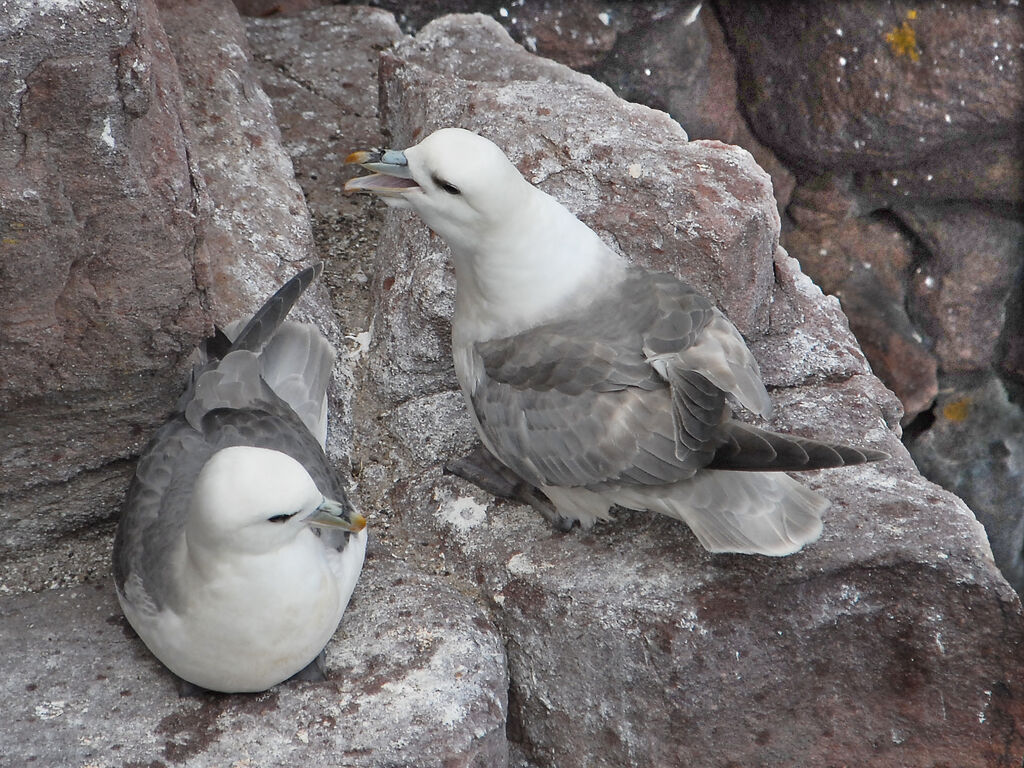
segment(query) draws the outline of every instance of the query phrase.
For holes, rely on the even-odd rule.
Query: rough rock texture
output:
[[[892,433],[900,408],[870,375],[834,299],[823,297],[779,248],[769,182],[748,156],[710,141],[690,144],[665,116],[620,102],[588,79],[527,55],[478,18],[447,20],[385,56],[388,144],[453,120],[499,139],[531,179],[560,197],[625,254],[679,272],[718,299],[748,335],[778,408],[773,427],[887,447],[897,458],[885,465],[819,474],[805,479],[834,499],[822,541],[787,560],[707,555],[682,525],[634,512],[587,533],[554,534],[531,510],[492,499],[439,468],[475,442],[449,363],[447,320],[454,290],[444,245],[411,217],[337,195],[347,151],[382,143],[375,78],[377,53],[444,10],[484,9],[532,49],[588,69],[626,96],[669,109],[691,136],[741,143],[770,174],[784,209],[793,176],[752,133],[734,99],[734,54],[748,82],[751,47],[728,51],[712,5],[687,24],[691,7],[668,2],[380,1],[397,11],[328,8],[283,16],[320,0],[238,0],[252,15],[244,30],[226,1],[33,4],[0,0],[0,765],[1020,765],[1024,751],[1019,601],[995,572],[979,526],[964,506],[914,474]],[[965,496],[989,526],[994,551],[1010,576],[1021,553],[1017,406],[998,380],[938,370],[940,329],[953,341],[970,318],[957,311],[961,297],[983,310],[968,350],[950,346],[943,359],[983,359],[987,367],[1024,384],[1019,275],[1020,98],[1005,90],[1018,67],[1020,11],[1008,3],[917,5],[918,16],[878,0],[807,12],[806,6],[723,2],[729,28],[772,36],[799,23],[826,35],[781,52],[811,116],[783,111],[799,127],[828,119],[860,155],[825,145],[796,161],[775,146],[801,174],[782,243],[839,294],[857,332],[890,322],[887,343],[864,343],[874,369],[917,411],[941,389],[932,436],[913,450]],[[375,543],[367,570],[335,642],[326,686],[289,685],[260,696],[176,700],[170,679],[122,623],[106,575],[109,528],[52,540],[112,515],[126,484],[132,456],[179,390],[188,352],[213,323],[245,311],[315,252],[335,311],[325,311],[322,293],[301,311],[317,318],[343,354],[332,394],[331,455],[347,464],[352,425],[359,434],[352,460]],[[821,46],[863,77],[870,49],[891,57],[884,69],[891,101],[902,108],[920,98],[936,119],[909,161],[879,158],[889,121],[922,121],[850,100],[845,120],[813,115],[836,95]],[[97,584],[67,591],[3,594],[91,579]],[[947,291],[918,297],[930,276]],[[429,576],[389,560],[393,549]]]
[[[0,18],[0,300],[0,354],[5,364],[0,386],[0,528],[0,557],[109,518],[123,492],[130,467],[124,460],[145,440],[145,432],[180,389],[185,357],[211,325],[196,275],[199,234],[196,216],[203,205],[202,184],[191,167],[182,126],[183,106],[175,64],[151,2],[122,6],[112,2],[93,5],[4,3]]]
[[[25,3],[4,14],[0,34],[7,66],[4,170],[0,187],[3,260],[0,290],[6,309],[0,322],[0,349],[7,363],[0,391],[4,459],[0,473],[4,554],[39,548],[46,542],[111,517],[118,507],[135,454],[181,390],[192,349],[214,327],[249,311],[312,254],[308,217],[265,97],[248,70],[241,25],[216,3],[169,6],[177,30],[202,29],[209,39],[172,33],[169,43],[152,2],[142,1],[105,10],[71,4],[38,9]],[[307,317],[323,313],[324,293],[305,302]],[[328,313],[322,326],[335,339]]]
[[[905,423],[932,407],[938,388],[938,362],[931,346],[908,314],[908,284],[919,268],[921,256],[916,241],[892,215],[856,216],[858,201],[840,181],[831,176],[824,176],[798,187],[787,213],[796,224],[785,236],[787,250],[826,292],[839,298],[850,324],[874,371],[896,394],[903,404]]]
[[[1006,390],[998,377],[990,373],[982,376],[946,377],[937,401],[934,424],[915,441],[911,449],[914,459],[924,473],[965,500],[988,531],[996,563],[1012,586],[1020,593],[1024,590],[1024,522],[1018,508],[1020,499],[1024,497],[1024,468],[1020,459],[1024,452],[1024,417],[1018,407],[1009,402]],[[985,440],[977,440],[979,434],[985,435]]]
[[[1021,416],[1022,350],[1021,236],[1024,195],[1024,103],[1024,19],[1016,0],[918,4],[861,0],[813,9],[801,2],[756,3],[745,0],[721,0],[714,5],[737,63],[740,101],[753,133],[797,173],[799,183],[784,219],[783,244],[814,280],[839,297],[874,369],[904,402],[908,446],[928,428],[945,398],[944,380],[999,371],[1011,389],[1009,402],[994,396],[997,388],[981,388],[973,396],[994,398],[984,408]],[[964,473],[986,478],[992,470],[983,448],[990,439],[982,422],[966,422],[958,432],[961,440],[974,446],[963,459]],[[1024,522],[1024,496],[1009,490],[1001,499],[999,516]],[[1021,547],[1012,525],[988,530],[995,550],[1009,552]]]
[[[932,257],[921,261],[911,280],[911,302],[920,327],[934,342],[935,353],[942,370],[951,373],[978,371],[988,368],[999,356],[1000,343],[1006,332],[1019,333],[1020,327],[1006,329],[1007,301],[1019,293],[1024,262],[1024,221],[990,213],[967,206],[918,207],[899,209],[898,214],[919,237]]]
[[[57,765],[269,766],[304,765],[387,766],[397,768],[502,768],[508,759],[505,731],[507,684],[504,647],[482,612],[437,579],[417,572],[386,554],[370,555],[341,627],[328,647],[328,680],[322,683],[286,683],[259,695],[213,695],[179,699],[174,678],[153,658],[125,622],[109,584],[0,598],[0,645],[6,689],[19,695],[6,698],[0,766]]]
[[[0,706],[9,715],[0,727],[0,765],[303,765],[496,767],[507,765],[507,674],[502,641],[481,610],[441,580],[413,571],[373,543],[367,565],[342,626],[328,650],[331,679],[325,684],[288,684],[258,696],[215,696],[179,701],[173,681],[121,619],[109,578],[109,533],[3,564],[0,593],[54,585],[88,576],[95,559],[80,555],[86,545],[101,557],[96,585],[0,597],[0,649],[7,681]],[[208,198],[200,224],[222,248],[212,269],[227,288],[221,292],[209,287],[206,297],[218,318],[236,311],[230,305],[296,268],[259,249],[281,249],[288,259],[313,252],[312,229],[259,79],[292,71],[319,82],[374,80],[375,50],[397,34],[393,20],[369,9],[345,9],[274,24],[273,34],[253,41],[261,46],[259,72],[254,71],[238,18],[229,3],[204,2],[164,8],[191,110],[182,114],[193,172]],[[331,312],[315,302],[300,308],[299,316],[316,319],[342,353],[332,394],[329,450],[341,465],[350,453],[349,401],[353,391],[351,366],[358,360],[358,337],[347,355]],[[347,134],[353,124],[361,125],[363,139],[376,121],[376,89],[328,92],[329,98],[307,106],[328,118],[337,108],[343,116],[335,128]],[[351,43],[311,62],[296,45],[287,50],[284,40],[336,40],[347,35]],[[284,76],[271,78],[282,91],[280,106],[290,109],[317,94]],[[353,277],[342,296],[350,298],[338,314],[365,329],[368,320]],[[317,237],[323,257],[340,246],[324,214]],[[300,129],[286,130],[286,144],[300,162],[308,162]],[[326,201],[332,189],[307,173],[310,196]],[[310,130],[311,144],[321,150],[329,137]],[[351,268],[359,271],[358,253],[352,253]],[[181,379],[161,410],[175,399]]]
[[[1011,3],[990,0],[917,6],[907,3],[890,4],[867,0],[837,4],[810,12],[806,4],[793,0],[768,5],[747,0],[719,0],[715,4],[737,58],[741,99],[755,134],[792,166],[821,170],[840,167],[864,170],[884,170],[912,165],[940,150],[952,151],[1020,135],[1024,117],[1024,91],[1020,89],[1024,35],[1024,20]]]
[[[963,503],[921,479],[893,434],[901,409],[868,368],[833,299],[825,298],[774,243],[776,220],[769,186],[746,154],[714,142],[683,143],[679,128],[636,106],[619,103],[604,88],[518,50],[493,21],[479,16],[437,20],[382,59],[383,116],[396,146],[411,143],[442,123],[481,130],[503,146],[527,177],[564,201],[625,254],[678,271],[720,301],[751,341],[777,406],[775,428],[885,446],[895,457],[887,463],[806,477],[834,501],[821,542],[785,560],[709,555],[679,523],[633,512],[588,533],[553,533],[531,510],[493,500],[438,469],[467,442],[466,417],[455,427],[442,326],[451,287],[442,244],[409,214],[395,213],[384,229],[374,282],[375,311],[367,387],[361,397],[379,395],[386,410],[381,421],[356,426],[373,436],[394,432],[392,452],[360,451],[364,492],[391,510],[388,533],[409,558],[450,571],[480,591],[507,641],[511,684],[509,734],[535,766],[698,764],[703,765],[832,765],[836,755],[855,765],[1018,765],[1023,754],[1021,669],[1015,655],[1024,637],[1020,605],[995,568],[981,527]],[[447,424],[435,443],[400,438],[433,423]],[[404,355],[408,366],[394,377],[394,360]],[[429,344],[413,346],[426,327]]]

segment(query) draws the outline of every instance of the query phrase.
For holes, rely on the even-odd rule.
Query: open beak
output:
[[[363,515],[353,510],[347,503],[343,504],[326,498],[304,521],[307,524],[319,527],[341,528],[355,533],[364,529],[366,525],[366,520]]]
[[[357,164],[374,173],[351,179],[344,186],[344,193],[368,192],[384,196],[393,195],[402,195],[413,189],[419,189],[419,186],[412,178],[404,152],[399,150],[373,150],[352,152],[345,160],[345,164]]]

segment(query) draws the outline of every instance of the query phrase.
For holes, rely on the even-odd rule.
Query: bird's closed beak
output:
[[[353,532],[358,532],[364,529],[366,525],[365,517],[351,508],[347,503],[343,504],[326,498],[304,521],[311,526],[341,528]]]
[[[344,185],[344,193],[369,192],[384,196],[391,195],[399,195],[420,187],[412,178],[405,152],[398,150],[355,151],[345,159],[345,164],[357,164],[374,173],[351,179]]]

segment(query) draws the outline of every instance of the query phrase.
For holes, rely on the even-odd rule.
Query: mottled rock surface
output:
[[[0,655],[8,684],[1,696],[0,765],[57,764],[484,766],[760,765],[983,766],[1019,766],[1024,752],[1020,603],[995,571],[975,516],[915,473],[894,436],[901,409],[870,373],[834,299],[823,297],[781,248],[769,181],[744,152],[711,141],[684,143],[684,134],[742,144],[770,174],[783,209],[793,179],[772,148],[801,173],[782,244],[842,300],[855,331],[877,331],[884,344],[864,343],[873,367],[899,389],[920,433],[934,394],[936,476],[972,500],[1009,575],[1021,552],[1014,496],[1017,406],[998,380],[938,370],[939,330],[962,333],[959,295],[984,310],[969,346],[942,357],[977,360],[1024,384],[1021,295],[1013,287],[1021,194],[1019,97],[1004,91],[1018,61],[1019,11],[1008,4],[970,3],[907,7],[865,2],[818,10],[775,4],[722,3],[726,25],[772,41],[798,23],[821,32],[765,62],[795,69],[794,111],[842,100],[827,67],[849,67],[867,104],[849,100],[847,117],[781,112],[798,136],[827,140],[796,160],[747,125],[735,98],[734,67],[748,79],[751,47],[728,49],[714,7],[661,3],[452,0],[378,4],[398,12],[339,6],[288,16],[320,0],[238,0],[253,17],[242,25],[227,2],[153,4],[30,5],[28,0],[0,0],[0,249],[1,457],[0,593],[93,580],[93,586],[0,598]],[[892,462],[805,477],[833,500],[822,541],[786,560],[707,555],[680,523],[631,512],[588,533],[555,534],[533,511],[491,497],[439,470],[475,441],[450,365],[447,324],[454,287],[444,245],[412,217],[338,195],[346,152],[384,143],[406,144],[448,121],[476,128],[502,143],[527,176],[564,201],[624,254],[685,276],[719,301],[747,334],[777,405],[773,428],[888,447]],[[333,675],[326,685],[292,684],[260,696],[176,700],[171,680],[122,623],[106,577],[109,528],[53,539],[110,517],[122,495],[133,455],[179,390],[190,349],[213,324],[251,309],[301,258],[325,257],[333,314],[320,294],[301,313],[318,318],[342,354],[332,395],[331,456],[346,465],[353,428],[358,436],[352,471],[376,543],[347,617],[329,650]],[[590,79],[529,55],[479,18],[447,19],[383,56],[385,127],[377,107],[377,54],[447,9],[487,11],[527,47],[587,69],[624,95],[672,112],[684,130],[662,114],[624,103]],[[891,57],[882,69],[891,104],[874,110],[866,51]],[[898,47],[884,38],[907,21],[918,49]],[[917,299],[929,276],[949,288],[940,302]],[[900,145],[914,120],[927,147]],[[905,108],[924,100],[928,125]],[[85,354],[86,342],[107,350],[104,360]]]
[[[507,684],[503,644],[481,611],[437,579],[423,574],[382,553],[371,553],[341,626],[327,649],[328,679],[322,683],[288,682],[262,694],[178,696],[176,680],[152,656],[123,619],[111,586],[107,583],[0,599],[0,645],[6,690],[4,723],[0,728],[0,766],[57,765],[269,766],[314,765],[502,768],[508,759],[505,731]]]
[[[413,570],[373,544],[356,596],[328,652],[331,675],[326,684],[288,684],[257,696],[217,696],[178,700],[175,683],[121,619],[109,577],[108,531],[5,561],[0,576],[0,593],[15,592],[92,578],[94,585],[0,597],[0,649],[7,681],[0,706],[8,716],[0,727],[0,765],[281,765],[342,763],[354,766],[505,766],[509,753],[505,731],[508,683],[502,641],[483,612],[444,581]],[[299,50],[265,44],[256,72],[239,18],[228,2],[165,5],[173,56],[168,66],[180,73],[183,139],[202,203],[196,223],[198,254],[215,241],[219,249],[205,263],[208,324],[248,309],[302,258],[325,257],[341,245],[335,222],[324,215],[313,229],[260,78],[283,71],[326,82],[347,72],[352,83],[374,78],[376,50],[397,28],[384,14],[366,9],[326,12],[323,19],[294,20],[290,30],[277,27],[270,40],[348,37],[352,43],[321,59],[322,73]],[[329,453],[344,466],[350,453],[352,366],[358,358],[359,339],[343,340],[321,286],[296,315],[317,321],[342,353],[332,390]],[[376,88],[354,90],[337,131],[361,121],[364,139],[376,123]],[[363,330],[368,320],[354,275],[341,282],[339,317]],[[327,116],[345,104],[345,92],[326,89],[328,106],[309,106]],[[308,161],[299,131],[287,130],[285,143],[300,162]],[[287,108],[315,96],[308,84],[280,97]],[[170,394],[148,418],[158,418],[175,400],[184,378],[181,370]],[[60,508],[52,504],[34,510],[37,517]],[[128,482],[125,477],[115,490],[118,502]],[[324,200],[332,188],[309,189]],[[127,230],[134,224],[130,216],[118,225]],[[349,262],[359,269],[358,251]]]
[[[1017,765],[1024,751],[1019,663],[1013,658],[1024,637],[1019,603],[992,563],[982,527],[961,501],[921,479],[895,436],[900,407],[869,370],[834,300],[824,297],[774,241],[777,224],[769,185],[747,154],[714,142],[685,142],[677,127],[633,105],[621,105],[603,88],[519,51],[495,23],[478,15],[438,20],[382,58],[383,115],[396,147],[411,143],[439,125],[454,124],[481,131],[501,144],[528,178],[559,198],[623,252],[643,262],[674,269],[721,301],[749,338],[778,409],[774,428],[884,446],[895,455],[889,462],[805,477],[833,500],[822,540],[786,560],[709,555],[679,523],[631,512],[588,533],[556,534],[529,509],[494,500],[439,470],[467,441],[466,418],[455,430],[443,325],[452,285],[443,244],[407,213],[394,213],[384,228],[374,279],[374,336],[369,352],[370,388],[385,408],[384,419],[357,428],[398,438],[389,453],[360,451],[364,492],[390,510],[388,537],[409,558],[460,577],[487,602],[507,643],[511,684],[509,734],[535,766],[686,764],[727,765],[830,765],[838,753],[856,765]],[[436,444],[399,439],[409,423],[449,425]],[[396,377],[389,366],[404,355],[408,366]],[[429,344],[413,344],[428,326]],[[716,204],[701,207],[692,190]]]
[[[1024,121],[1024,91],[1020,88],[1024,51],[1024,19],[1009,3],[987,0],[919,6],[860,0],[811,9],[796,0],[769,4],[740,0],[720,0],[715,5],[737,58],[741,100],[755,134],[793,167],[823,170],[837,167],[864,170],[887,170],[914,165],[941,150],[960,153],[966,148],[1019,135]]]
[[[988,531],[996,563],[1012,586],[1020,593],[1024,590],[1024,519],[1019,512],[1019,500],[1024,497],[1024,467],[1020,461],[1024,451],[1024,416],[1019,407],[1009,401],[1005,387],[996,375],[988,373],[983,375],[946,377],[936,403],[934,422],[912,445],[911,452],[921,471],[964,499]]]
[[[125,460],[138,448],[166,404],[180,391],[185,358],[212,323],[199,286],[202,271],[197,214],[204,204],[202,185],[189,161],[180,84],[171,52],[151,2],[122,6],[112,2],[93,6],[5,3],[0,14],[0,262],[0,354],[5,364],[0,386],[0,528],[0,557],[35,546],[108,518],[122,495],[130,468]]]

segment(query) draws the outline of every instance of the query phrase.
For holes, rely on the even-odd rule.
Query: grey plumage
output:
[[[246,617],[246,604],[231,594],[241,575],[261,557],[269,570],[256,571],[272,583],[277,545],[283,554],[296,538],[314,556],[309,563],[310,574],[325,573],[338,583],[323,594],[308,589],[300,576],[295,597],[321,616],[317,627],[294,626],[296,649],[282,650],[283,665],[295,664],[290,654],[314,658],[302,644],[314,643],[335,628],[360,570],[365,542],[364,523],[347,498],[345,482],[325,454],[327,388],[336,354],[314,326],[286,321],[290,309],[323,268],[320,264],[301,271],[272,296],[247,323],[236,323],[203,344],[188,385],[175,410],[145,447],[125,499],[114,543],[113,562],[117,592],[129,620],[154,652],[173,670],[193,670],[200,686],[224,690],[258,690],[282,679],[273,662],[251,673],[242,660],[233,668],[230,660],[246,636],[224,637],[224,648],[197,650],[192,636],[204,618],[203,600],[226,600],[225,607]],[[208,478],[204,487],[218,494],[217,500],[199,503],[192,498],[207,467],[230,453],[220,466],[229,471],[252,456],[268,465],[270,488],[280,488],[285,506],[279,518],[313,521],[317,500],[333,504],[339,518],[326,518],[314,529],[301,522],[281,527],[234,501],[245,492],[229,475]],[[198,514],[216,525],[238,525],[238,544],[245,566],[231,577],[236,556],[229,527],[226,540],[189,540],[184,534]],[[267,615],[240,632],[287,631],[284,617]],[[278,607],[296,568],[282,553],[282,582],[272,598]],[[268,610],[254,594],[248,611]],[[266,449],[262,454],[235,454],[239,447]],[[241,519],[230,509],[210,508],[222,503],[243,510]],[[186,681],[196,682],[187,672],[178,672]],[[255,529],[266,525],[269,538]],[[195,522],[197,537],[205,529]],[[193,558],[206,558],[201,568]]]
[[[707,550],[786,555],[819,537],[827,500],[786,475],[784,471],[836,467],[884,458],[884,453],[772,433],[732,419],[731,399],[758,416],[771,417],[771,402],[754,359],[737,329],[705,298],[673,276],[633,267],[552,197],[528,183],[494,143],[462,129],[446,127],[404,151],[358,152],[349,157],[376,174],[346,182],[346,190],[378,194],[392,207],[413,209],[450,246],[458,284],[453,322],[453,356],[457,376],[484,447],[534,490],[491,470],[489,461],[455,462],[451,469],[532,504],[558,525],[577,519],[584,527],[606,518],[612,505],[656,511],[687,522]]]

